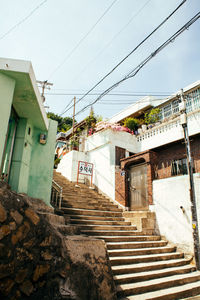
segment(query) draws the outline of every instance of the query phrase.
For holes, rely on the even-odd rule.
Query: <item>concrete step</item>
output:
[[[118,208],[118,206],[117,205],[110,202],[107,202],[103,200],[96,200],[92,198],[91,199],[86,197],[85,198],[81,198],[80,196],[80,198],[75,195],[73,198],[64,197],[62,200],[62,203],[67,203],[72,204],[77,203],[81,205],[81,204],[85,204],[100,205],[106,206],[110,207],[109,206]]]
[[[127,242],[131,242],[152,241],[160,241],[160,236],[141,235],[141,232],[138,233],[140,234],[133,236],[127,236],[129,235],[123,236],[107,236],[103,235],[97,236],[93,236],[93,237],[105,240],[105,242],[123,242],[123,243]]]
[[[111,202],[109,201],[110,200],[104,197],[105,196],[100,195],[97,193],[96,192],[91,194],[90,191],[86,190],[87,191],[80,191],[79,189],[75,190],[66,189],[66,191],[64,188],[63,194],[62,192],[63,197],[70,198],[68,199],[73,198],[75,197],[73,196],[76,196],[80,198],[81,200],[81,196],[83,198],[93,199],[94,200],[98,200],[102,201],[103,200],[107,203]]]
[[[83,229],[81,230],[83,234],[85,234],[89,236],[101,236],[102,238],[103,234],[105,236],[115,236],[119,237],[126,236],[136,236],[141,235],[141,233],[140,231],[136,231],[136,227],[135,227],[131,229],[134,229],[132,230],[124,230],[118,231],[117,229],[115,230],[83,230]],[[105,241],[107,240],[103,238]]]
[[[122,217],[122,212],[116,211],[98,210],[79,209],[77,208],[69,208],[63,207],[62,209],[65,214],[76,215],[82,215],[97,216],[101,216],[118,217]]]
[[[87,220],[91,221],[95,220],[94,221],[100,220],[98,221],[108,221],[125,222],[125,219],[122,217],[118,217],[102,216],[95,216],[79,215],[70,215],[68,216],[72,219],[70,220],[78,220],[82,221],[81,220],[87,221]]]
[[[39,215],[44,217],[48,222],[54,224],[58,224],[65,225],[65,218],[62,216],[52,213],[38,212]]]
[[[166,247],[143,248],[139,249],[124,249],[112,250],[108,250],[108,253],[110,257],[121,256],[126,256],[143,255],[154,254],[165,253],[174,252],[176,251],[176,247],[170,246],[168,246]]]
[[[174,267],[183,266],[191,263],[192,257],[187,257],[189,258],[173,259],[172,261],[170,257],[170,260],[160,261],[149,262],[141,263],[137,263],[125,265],[122,265],[112,266],[112,270],[114,275],[124,274],[137,273],[143,272],[156,270]]]
[[[163,247],[167,245],[169,243],[166,241],[156,241],[150,242],[152,241],[148,241],[146,242],[112,242],[107,242],[107,248],[108,250],[115,249],[132,249],[156,247]]]
[[[176,252],[174,253],[155,254],[147,255],[132,256],[128,256],[120,257],[122,256],[116,257],[110,257],[110,261],[112,266],[130,264],[148,262],[152,262],[159,261],[176,259],[185,257],[183,253]]]
[[[79,226],[84,232],[88,230],[89,231],[94,231],[95,235],[96,233],[96,232],[100,231],[102,235],[102,230],[105,234],[105,232],[118,232],[118,234],[122,232],[127,232],[128,235],[130,231],[131,232],[138,229],[137,228],[137,227],[133,225],[124,225],[126,226],[120,225],[92,225],[94,224],[88,225],[80,224]]]
[[[91,220],[87,220],[81,219],[83,220],[77,219],[72,219],[71,222],[73,224],[77,224],[94,225],[118,225],[131,226],[131,222],[123,221],[117,221],[101,220],[94,220],[96,219]]]
[[[117,292],[118,296],[122,296],[135,295],[143,293],[150,292],[163,289],[177,286],[182,285],[189,283],[195,282],[200,280],[200,272],[191,272],[193,273],[185,274],[180,274],[166,277],[157,279],[154,279],[146,281],[136,283],[124,284],[117,286]],[[198,283],[200,287],[200,282],[198,282]]]
[[[86,209],[98,210],[109,211],[115,211],[121,212],[122,210],[116,206],[108,205],[94,204],[87,202],[89,203],[83,203],[85,202],[80,203],[80,202],[68,203],[67,201],[61,203],[63,209],[65,207],[71,208]]]
[[[189,283],[179,286],[164,289],[157,291],[146,293],[144,293],[140,295],[131,296],[127,296],[119,299],[122,300],[172,300],[189,299],[186,297],[200,295],[200,283],[198,280],[197,282]],[[199,299],[195,297],[195,298],[191,297],[193,298],[189,298],[190,299]]]
[[[139,282],[148,280],[153,279],[165,277],[180,274],[184,274],[193,272],[197,269],[194,266],[190,265],[185,265],[183,266],[175,267],[158,270],[149,271],[138,273],[132,273],[117,275],[114,276],[115,283],[118,284],[123,284]]]

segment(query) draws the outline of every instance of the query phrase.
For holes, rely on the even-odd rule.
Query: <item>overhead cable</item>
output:
[[[89,61],[85,67],[79,72],[78,76],[74,77],[73,81],[75,80],[87,69],[88,65],[92,64],[104,51],[105,49],[109,47],[109,46],[125,29],[140,13],[148,4],[151,0],[147,0],[143,6],[135,13],[135,8],[134,10],[134,14],[129,20],[123,27],[123,28],[119,29],[121,30],[117,32],[114,36],[105,46],[93,59]]]
[[[89,30],[80,40],[75,46],[69,53],[61,62],[52,72],[49,77],[50,78],[56,73],[67,60],[71,57],[74,52],[88,36],[94,29],[101,20],[111,8],[118,0],[114,0],[111,4],[104,12],[91,28]]]
[[[200,18],[200,12],[199,12],[192,18],[174,34],[165,42],[153,52],[135,68],[131,71],[123,78],[119,81],[114,84],[104,91],[97,99],[86,106],[78,112],[75,114],[77,115],[81,113],[87,109],[89,107],[97,102],[104,96],[107,94],[116,87],[123,82],[129,79],[134,77],[145,65],[161,51],[168,45],[172,42],[181,34],[187,29],[195,22]]]
[[[119,62],[114,68],[110,71],[97,83],[87,92],[76,102],[78,103],[84,98],[88,95],[89,95],[91,91],[92,91],[101,83],[112,73],[130,56],[131,55],[148,39],[165,23],[169,20],[169,19],[187,0],[183,0],[176,8],[176,9],[172,11],[173,12],[169,14],[155,29],[140,42],[134,49]],[[72,105],[68,110],[64,111],[66,112],[72,108]]]
[[[39,8],[45,4],[48,0],[45,0],[43,1],[32,10],[29,14],[16,24],[13,26],[5,33],[1,36],[0,35],[0,40],[2,40],[4,38],[15,29],[23,23],[35,13]]]

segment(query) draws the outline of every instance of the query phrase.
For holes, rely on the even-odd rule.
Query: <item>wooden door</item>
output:
[[[147,183],[147,165],[145,164],[141,164],[143,165],[139,165],[130,167],[129,176],[129,200],[130,210],[148,210]]]

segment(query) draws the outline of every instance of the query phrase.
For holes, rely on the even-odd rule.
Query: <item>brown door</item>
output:
[[[147,168],[146,164],[141,164],[143,165],[139,165],[130,167],[129,176],[129,200],[130,210],[147,210],[148,208],[147,187]]]

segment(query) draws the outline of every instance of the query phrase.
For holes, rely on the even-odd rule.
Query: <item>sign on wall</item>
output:
[[[79,161],[78,164],[77,180],[77,184],[78,184],[79,174],[84,175],[92,176],[91,177],[91,187],[92,185],[93,169],[93,164],[91,163],[86,162],[82,161]]]

